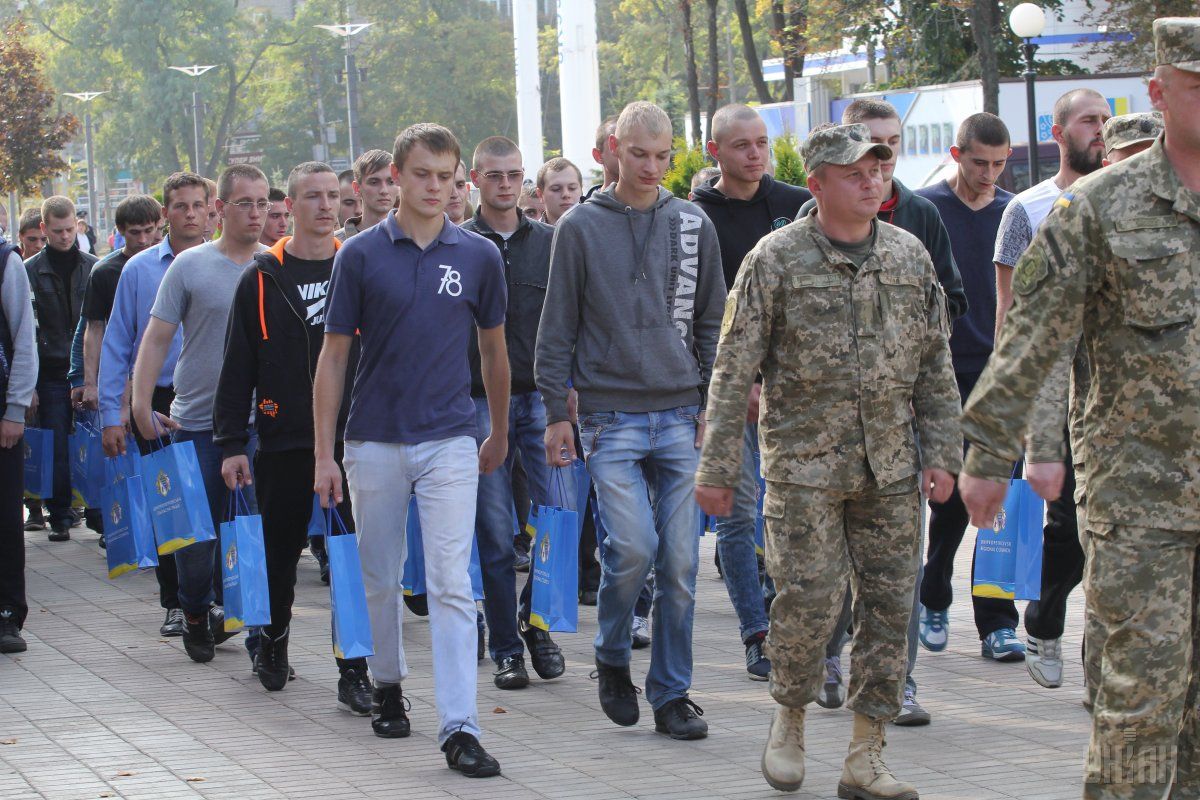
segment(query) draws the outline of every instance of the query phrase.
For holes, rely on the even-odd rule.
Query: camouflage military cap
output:
[[[1200,17],[1171,17],[1155,19],[1153,23],[1156,65],[1167,65],[1191,72],[1200,72]]]
[[[873,154],[882,159],[891,159],[893,150],[885,144],[870,142],[870,129],[864,124],[854,124],[826,127],[811,133],[802,145],[801,154],[806,170],[811,173],[824,163],[843,165],[854,163],[868,154]]]
[[[1142,112],[1111,117],[1104,123],[1102,134],[1106,154],[1138,143],[1156,139],[1164,131],[1164,122],[1160,112]]]

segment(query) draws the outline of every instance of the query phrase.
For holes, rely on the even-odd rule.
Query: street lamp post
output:
[[[218,65],[194,65],[189,67],[171,66],[169,68],[183,73],[190,76],[194,79],[193,86],[193,108],[194,148],[194,163],[193,167],[196,174],[203,176],[201,139],[202,133],[202,106],[200,96],[198,78]]]
[[[1017,36],[1022,39],[1026,65],[1023,75],[1026,85],[1028,129],[1028,161],[1031,187],[1040,182],[1035,91],[1036,72],[1034,62],[1034,55],[1038,46],[1033,40],[1042,35],[1045,25],[1045,14],[1041,7],[1033,3],[1026,2],[1016,6],[1010,14],[1009,21],[1010,27]]]
[[[345,76],[347,111],[348,141],[349,160],[352,165],[357,155],[357,123],[358,77],[354,56],[351,49],[351,38],[370,27],[373,23],[350,23],[346,24],[321,24],[313,26],[344,38],[345,54]]]
[[[85,103],[85,151],[87,163],[87,193],[92,225],[97,226],[101,225],[96,197],[95,176],[90,108],[90,102],[100,95],[107,93],[106,91],[92,92],[64,93],[65,96],[73,98]]]

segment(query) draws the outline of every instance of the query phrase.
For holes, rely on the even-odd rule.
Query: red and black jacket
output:
[[[291,237],[282,237],[271,249],[259,253],[238,281],[230,315],[223,362],[214,403],[214,442],[222,447],[224,458],[245,454],[251,405],[253,401],[259,448],[264,452],[314,449],[313,389],[316,359],[323,344],[323,336],[311,330],[305,319],[305,304],[294,281],[282,278],[284,247]],[[338,442],[343,438],[358,355],[357,344],[352,348],[336,435]]]

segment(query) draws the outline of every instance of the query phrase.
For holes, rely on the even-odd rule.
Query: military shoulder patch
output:
[[[737,302],[738,292],[732,291],[727,295],[721,327],[720,334],[722,338],[727,335],[732,326],[737,307]]]
[[[1053,207],[1058,208],[1069,208],[1075,197],[1074,193],[1068,190],[1062,193],[1054,202]]]
[[[1027,295],[1033,292],[1049,275],[1049,263],[1044,253],[1039,249],[1030,249],[1018,262],[1013,279],[1013,290],[1019,295]]]

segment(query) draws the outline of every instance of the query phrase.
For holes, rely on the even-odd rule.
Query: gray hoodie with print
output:
[[[535,380],[547,407],[548,424],[566,420],[568,383],[579,392],[579,413],[618,411],[640,413],[702,403],[716,353],[726,291],[716,231],[710,220],[691,202],[680,200],[661,187],[653,208],[639,212],[615,198],[611,187],[597,192],[558,222],[552,246],[549,282],[538,333],[535,360]]]

